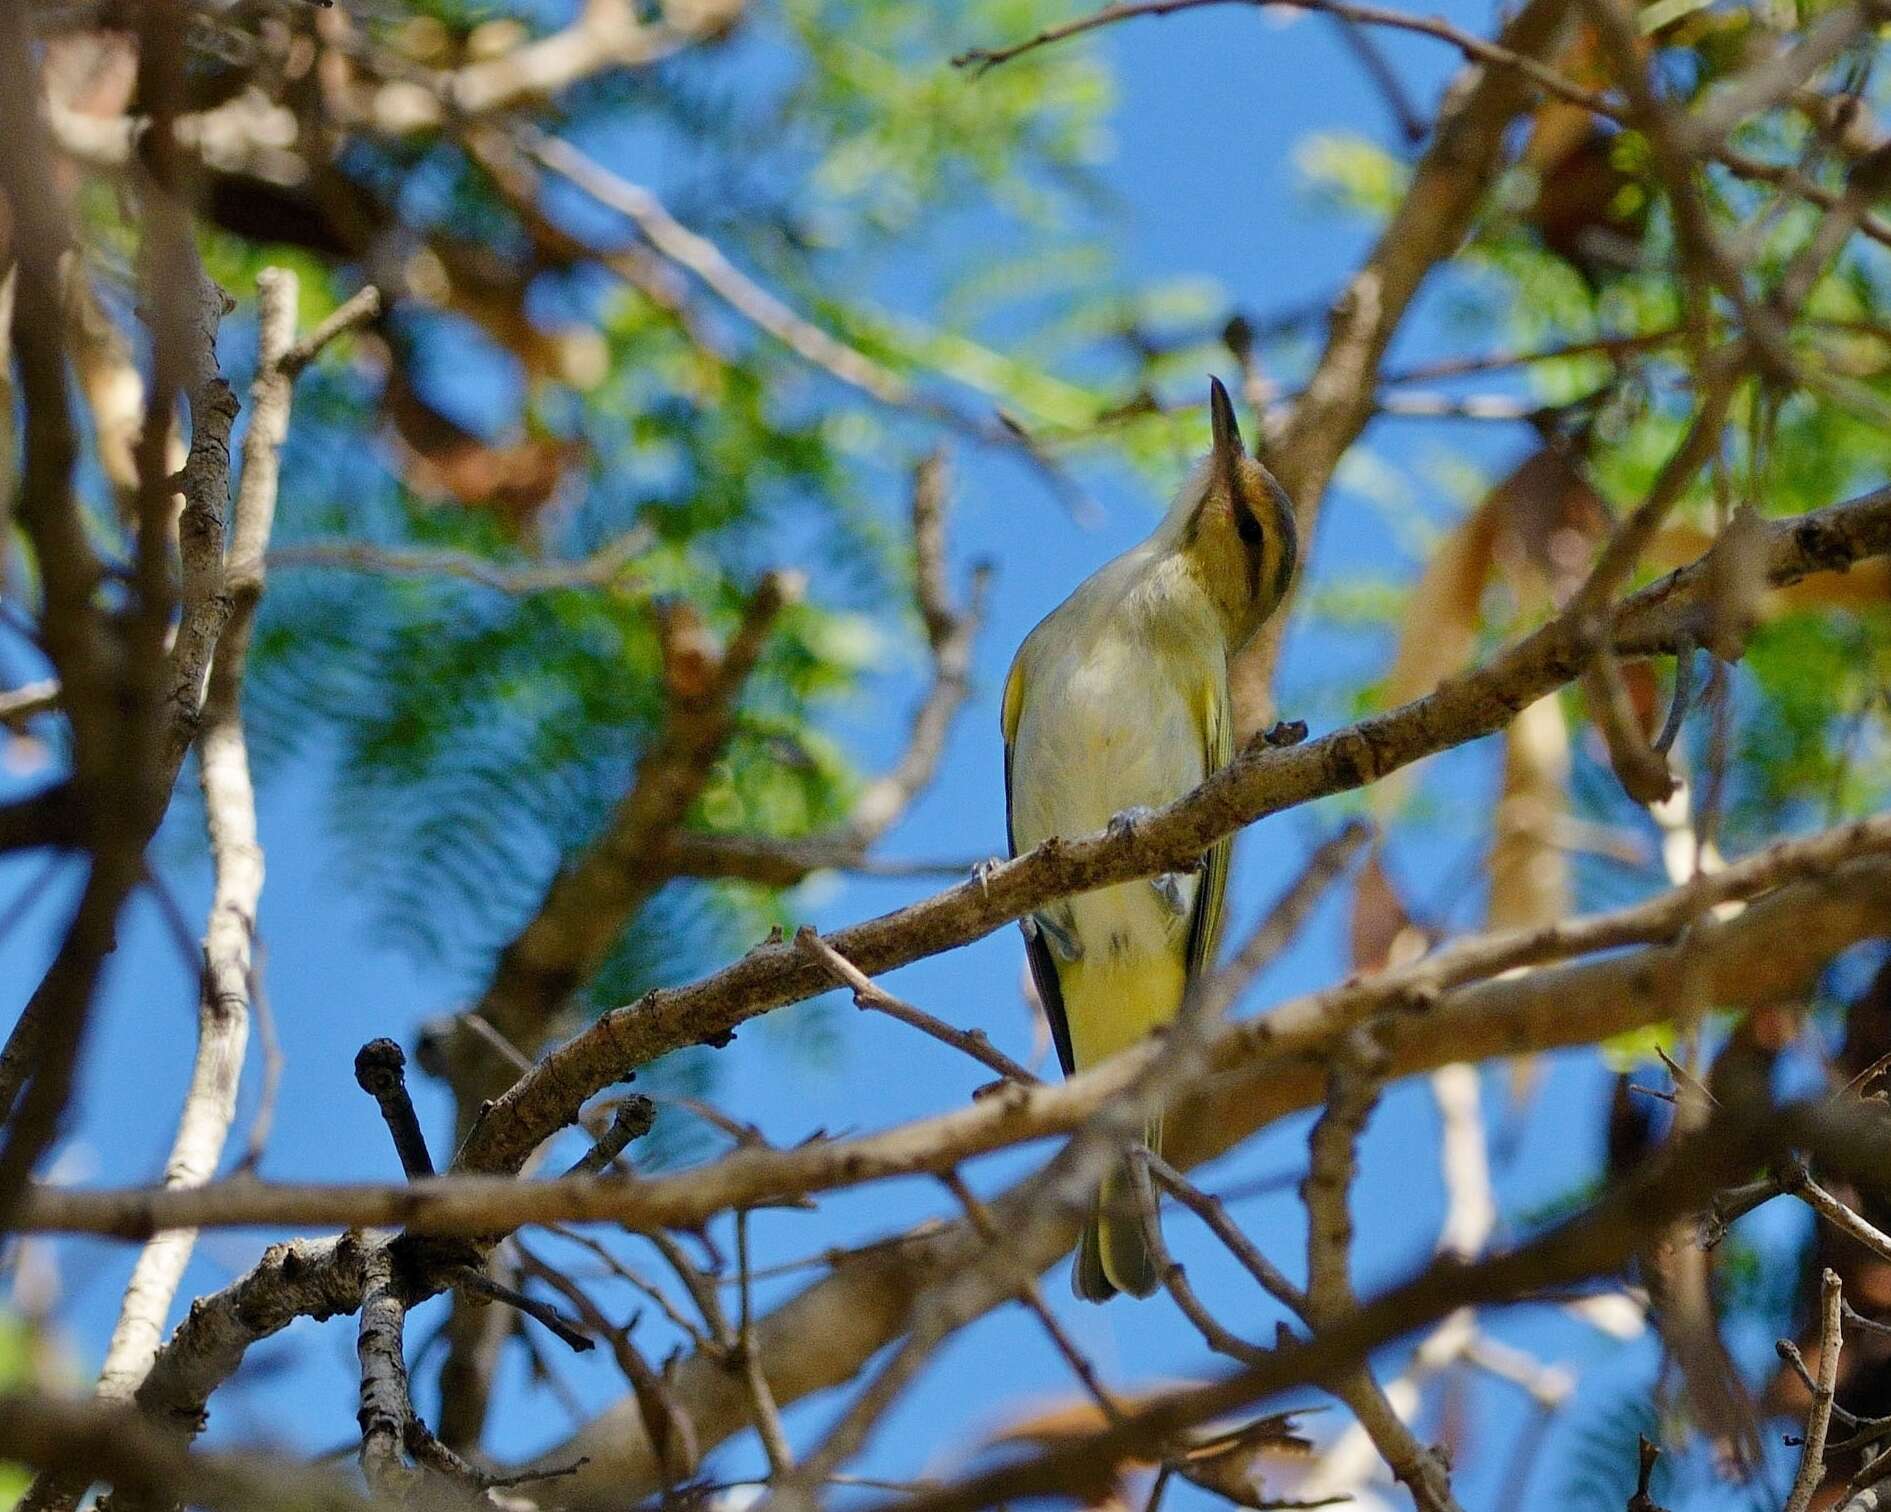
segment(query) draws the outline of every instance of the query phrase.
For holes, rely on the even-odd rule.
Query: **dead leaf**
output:
[[[1286,1504],[1268,1494],[1263,1470],[1280,1459],[1303,1459],[1312,1452],[1312,1442],[1300,1433],[1295,1413],[1279,1413],[1260,1418],[1237,1428],[1192,1439],[1170,1459],[1184,1477],[1235,1504],[1259,1512]]]
[[[517,537],[528,537],[538,512],[549,503],[567,474],[586,454],[581,442],[557,437],[526,437],[510,442],[489,444],[425,401],[411,386],[400,363],[396,362],[382,399],[383,414],[402,445],[407,486],[424,499],[489,510],[505,522]]]
[[[1352,966],[1355,974],[1368,975],[1394,965],[1406,964],[1422,955],[1429,944],[1427,933],[1413,921],[1386,869],[1380,847],[1374,846],[1356,880],[1350,927]]]
[[[1536,613],[1551,605],[1560,605],[1586,577],[1597,547],[1609,532],[1613,520],[1607,505],[1582,472],[1580,454],[1571,442],[1546,444],[1528,456],[1494,488],[1486,504],[1497,516],[1496,556],[1506,580],[1525,609]]]
[[[1098,1461],[1084,1481],[1070,1489],[1090,1508],[1127,1507],[1140,1504],[1130,1495],[1129,1476],[1152,1469],[1165,1458],[1179,1474],[1241,1506],[1259,1511],[1284,1504],[1267,1498],[1262,1472],[1267,1468],[1304,1460],[1313,1445],[1301,1432],[1296,1419],[1305,1413],[1285,1412],[1268,1415],[1237,1426],[1213,1426],[1192,1430],[1158,1454],[1131,1450],[1112,1462]],[[1100,1432],[1109,1425],[1095,1402],[1085,1397],[1066,1400],[1015,1422],[988,1440],[992,1445],[1022,1443],[1051,1446]],[[1121,1405],[1129,1410],[1156,1393],[1117,1397]]]
[[[1571,885],[1567,853],[1558,841],[1558,827],[1566,809],[1566,790],[1571,768],[1569,733],[1560,700],[1553,694],[1525,708],[1506,729],[1502,781],[1488,866],[1490,884],[1486,926],[1499,930],[1537,927],[1567,917],[1571,908]]]
[[[1539,169],[1537,197],[1521,218],[1536,229],[1545,247],[1571,264],[1593,290],[1613,276],[1632,269],[1639,264],[1650,218],[1651,199],[1644,184],[1619,164],[1618,132],[1587,121],[1582,135]]]
[[[711,692],[721,667],[722,649],[695,606],[682,599],[664,599],[657,602],[655,610],[666,692],[673,701],[687,704],[701,702]]]

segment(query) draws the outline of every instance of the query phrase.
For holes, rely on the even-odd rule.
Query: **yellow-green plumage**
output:
[[[1008,677],[1003,710],[1009,837],[1014,855],[1051,837],[1097,833],[1124,811],[1165,806],[1189,792],[1233,754],[1227,661],[1278,601],[1293,566],[1292,518],[1284,497],[1263,469],[1241,454],[1225,392],[1215,385],[1217,451],[1191,479],[1154,535],[1089,578],[1025,639]],[[1214,961],[1231,842],[1214,845],[1198,871],[1109,887],[1052,904],[1036,916],[1027,937],[1031,965],[1066,1074],[1089,1068],[1176,1017],[1190,980]],[[1159,1283],[1126,1173],[1106,1179],[1078,1258],[1074,1284],[1079,1297],[1101,1301],[1118,1291],[1147,1296]],[[1147,1131],[1150,1145],[1160,1149],[1160,1124]]]

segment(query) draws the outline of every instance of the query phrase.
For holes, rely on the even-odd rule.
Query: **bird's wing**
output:
[[[1204,857],[1204,869],[1196,895],[1187,948],[1187,974],[1191,980],[1213,969],[1221,922],[1233,840],[1231,835],[1215,843]],[[1233,753],[1233,717],[1226,680],[1212,678],[1202,694],[1205,774],[1215,773],[1231,761]]]
[[[1054,961],[1040,930],[1025,930],[1027,957],[1036,989],[1051,1032],[1061,1067],[1066,1076],[1074,1074],[1074,1055],[1062,992]],[[1007,837],[1010,854],[1015,857],[1018,852],[1012,813],[1013,790],[1012,763],[1015,739],[1022,702],[1021,656],[1012,666],[1005,687],[1002,708]]]

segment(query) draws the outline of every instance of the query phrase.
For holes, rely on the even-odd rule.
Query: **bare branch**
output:
[[[824,833],[794,840],[678,832],[672,836],[662,861],[678,875],[743,878],[773,886],[790,886],[823,869],[884,869],[869,862],[866,855],[934,779],[953,722],[969,694],[973,645],[981,621],[990,572],[983,563],[974,567],[966,605],[956,607],[949,592],[945,523],[948,477],[944,457],[934,453],[914,468],[911,509],[915,564],[915,599],[925,628],[932,665],[931,684],[912,716],[906,747],[892,768],[866,786],[847,819]]]
[[[1667,1157],[1581,1214],[1528,1244],[1467,1267],[1454,1258],[1433,1265],[1411,1280],[1345,1313],[1306,1342],[1284,1342],[1263,1360],[1207,1385],[1166,1392],[1138,1406],[1122,1425],[1082,1435],[911,1500],[912,1512],[968,1512],[1001,1502],[1062,1491],[1081,1482],[1087,1465],[1163,1442],[1189,1427],[1365,1358],[1374,1346],[1467,1306],[1503,1303],[1550,1286],[1568,1285],[1614,1267],[1658,1230],[1659,1223],[1686,1211],[1752,1159],[1759,1141],[1753,1128],[1734,1124],[1685,1141]]]
[[[1433,16],[1424,16],[1341,0],[1277,0],[1285,6],[1331,15],[1350,26],[1377,26],[1431,37],[1455,47],[1468,61],[1515,70],[1552,95],[1605,115],[1616,108],[1605,96],[1565,78],[1529,54],[1494,43]],[[970,67],[980,74],[1026,53],[1103,27],[1138,18],[1164,16],[1194,9],[1234,4],[1256,7],[1276,0],[1129,0],[1100,8],[1073,21],[1046,29],[1021,42],[993,49],[974,48],[953,58],[954,67]]]
[[[692,610],[676,605],[659,623],[671,700],[664,728],[640,760],[629,790],[618,802],[598,840],[553,878],[535,914],[501,953],[490,982],[472,1011],[509,1043],[534,1052],[573,992],[593,973],[632,916],[668,878],[648,861],[664,837],[678,826],[711,774],[715,760],[734,728],[736,699],[761,653],[774,618],[803,591],[798,574],[772,572],[759,583],[728,645],[720,648]],[[422,1052],[449,1066],[465,1135],[485,1101],[512,1083],[514,1072],[475,1037],[460,1029],[442,1035]]]
[[[856,1007],[879,1011],[969,1055],[1010,1082],[1035,1085],[1040,1080],[1029,1070],[992,1045],[983,1030],[960,1030],[931,1014],[882,990],[829,945],[810,927],[804,926],[795,933],[795,944],[821,962],[838,984],[851,988]]]
[[[769,1385],[757,1344],[753,1321],[748,1232],[749,1210],[738,1208],[735,1221],[739,1287],[739,1320],[735,1341],[735,1347],[754,1410],[757,1429],[769,1464],[771,1476],[778,1478],[794,1468],[795,1459],[780,1418],[780,1414]]]
[[[152,1505],[199,1504],[223,1512],[252,1512],[264,1506],[297,1512],[365,1512],[372,1506],[335,1475],[284,1463],[280,1455],[234,1454],[192,1454],[136,1410],[122,1405],[13,1392],[0,1394],[0,1458],[52,1473],[80,1474],[106,1479],[122,1492],[146,1495]]]
[[[1013,1255],[990,1210],[955,1171],[948,1171],[943,1179],[985,1244],[994,1252],[1002,1254],[1014,1270],[1018,1299],[1027,1307],[1106,1420],[1121,1420],[1121,1406],[1103,1384],[1095,1365],[1076,1343],[1046,1302],[1035,1271]],[[1160,1233],[1152,1235],[1152,1243],[1158,1247],[1158,1267],[1162,1264],[1159,1251]]]
[[[1809,840],[1782,842],[1642,904],[1545,928],[1458,940],[1413,964],[1282,1003],[1261,1019],[1228,1025],[1214,1038],[1214,1077],[1194,1090],[1202,1107],[1181,1117],[1181,1138],[1220,1150],[1290,1109],[1312,1105],[1320,1090],[1306,1066],[1324,1061],[1351,1025],[1421,1003],[1424,1015],[1389,1020],[1392,1076],[1462,1060],[1594,1041],[1668,1018],[1676,1004],[1666,994],[1692,950],[1717,1003],[1730,1010],[1794,988],[1838,949],[1882,927],[1872,909],[1891,880],[1891,817],[1857,823]],[[254,1224],[400,1224],[429,1233],[478,1234],[532,1222],[610,1220],[648,1232],[697,1224],[717,1212],[899,1175],[942,1172],[979,1154],[1074,1129],[1125,1090],[1158,1051],[1146,1045],[1059,1085],[1009,1086],[969,1107],[880,1133],[781,1150],[738,1149],[715,1163],[673,1177],[539,1182],[451,1177],[392,1187],[290,1186],[249,1181],[190,1191],[37,1189],[21,1215],[21,1228],[141,1236],[156,1226]],[[1706,942],[1689,938],[1689,923],[1731,898],[1753,899]],[[1559,990],[1590,1004],[1581,1018],[1553,1008]],[[1590,962],[1548,966],[1571,955],[1619,951]]]
[[[438,576],[466,581],[501,593],[521,596],[561,590],[610,587],[634,579],[635,562],[648,551],[654,536],[644,528],[632,528],[583,560],[510,567],[485,557],[454,551],[384,546],[362,541],[330,540],[299,542],[276,547],[268,553],[268,564],[275,568],[328,568],[391,576]]]
[[[364,1262],[364,1289],[360,1309],[357,1350],[360,1372],[361,1469],[370,1489],[377,1495],[397,1503],[411,1475],[401,1456],[408,1424],[413,1418],[403,1348],[405,1305],[394,1284],[392,1255],[385,1243],[372,1246]]]
[[[1829,1268],[1822,1271],[1818,1374],[1803,1440],[1801,1460],[1783,1512],[1806,1512],[1826,1475],[1824,1457],[1827,1432],[1832,1415],[1841,1345],[1841,1287],[1839,1277]]]
[[[514,127],[514,136],[527,154],[604,205],[632,220],[658,253],[694,275],[731,308],[807,362],[878,401],[898,408],[913,404],[911,385],[901,376],[807,320],[735,267],[714,243],[679,223],[651,191],[607,170],[567,142],[522,123]]]
[[[374,321],[383,313],[384,302],[378,288],[367,284],[341,303],[303,337],[283,352],[279,365],[280,370],[291,382],[317,359],[327,347],[342,336]],[[245,451],[245,473],[249,466],[249,452]]]
[[[1783,1189],[1798,1197],[1823,1219],[1881,1258],[1891,1261],[1891,1238],[1846,1204],[1840,1201],[1812,1178],[1803,1165],[1793,1165],[1782,1176]]]
[[[382,1037],[364,1044],[354,1059],[356,1083],[376,1101],[407,1177],[412,1181],[434,1176],[434,1166],[404,1077],[405,1056],[396,1042]]]
[[[1430,1000],[1426,1012],[1391,1018],[1392,1075],[1402,1077],[1455,1061],[1545,1050],[1581,1034],[1611,1035],[1670,1015],[1682,967],[1676,951],[1663,947],[1478,983]],[[908,1326],[914,1289],[962,1268],[984,1250],[974,1231],[956,1224],[855,1256],[758,1325],[770,1349],[772,1387],[784,1403],[849,1379]],[[1847,942],[1881,933],[1891,889],[1891,869],[1872,862],[1874,882],[1854,867],[1842,867],[1830,882],[1809,882],[1752,905],[1716,933],[1710,950],[1712,991],[1730,1010],[1791,995]],[[1334,1040],[1287,1037],[1270,1069],[1232,1076],[1224,1051],[1216,1055],[1216,1073],[1202,1084],[1202,1104],[1174,1114],[1178,1163],[1209,1159],[1285,1112],[1314,1105],[1320,1092],[1317,1069]],[[654,1484],[656,1465],[632,1415],[614,1409],[546,1457],[545,1464],[579,1452],[592,1456],[597,1486],[617,1495]],[[712,1357],[696,1356],[681,1365],[676,1384],[706,1447],[746,1425],[746,1415],[725,1396],[726,1376]],[[1071,1214],[1058,1230],[1029,1232],[1013,1226],[1034,1210],[1030,1190],[1016,1188],[988,1203],[1024,1261],[1048,1266],[1074,1242],[1082,1214]],[[1069,1095],[1060,1087],[1020,1098],[1028,1114],[1040,1096]],[[1092,1076],[1113,1083],[1105,1067]]]

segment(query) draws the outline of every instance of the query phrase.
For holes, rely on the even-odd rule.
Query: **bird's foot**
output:
[[[1119,838],[1131,834],[1140,825],[1154,817],[1156,811],[1152,808],[1138,805],[1127,808],[1113,815],[1108,824],[1106,832],[1111,838]]]
[[[1049,943],[1053,952],[1066,963],[1072,963],[1082,960],[1084,952],[1082,943],[1071,926],[1053,919],[1045,914],[1039,913],[1030,916],[1037,929]]]
[[[1167,909],[1178,918],[1187,914],[1191,901],[1182,886],[1183,874],[1171,872],[1162,874],[1150,879],[1150,884]]]
[[[982,891],[988,891],[990,879],[1004,863],[1002,859],[997,857],[989,857],[971,866],[971,875],[979,884]]]

